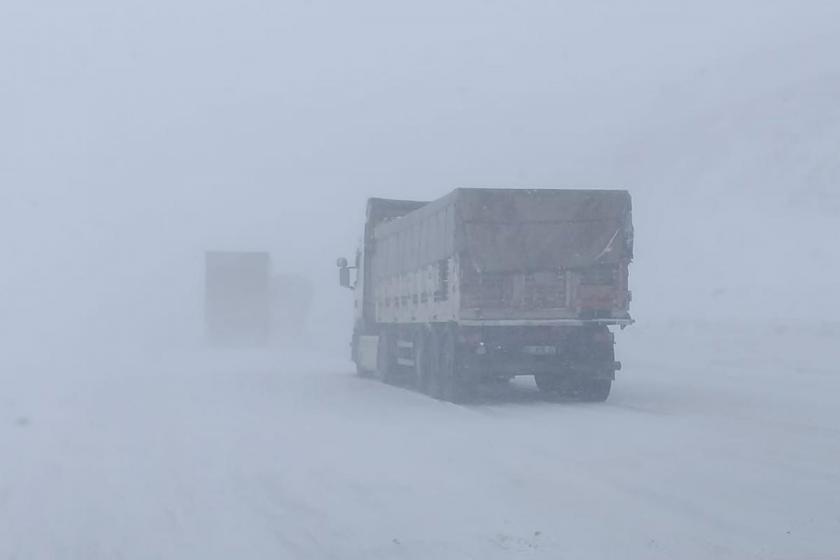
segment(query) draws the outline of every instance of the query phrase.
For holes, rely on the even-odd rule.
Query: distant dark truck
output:
[[[207,343],[218,346],[260,346],[268,343],[270,331],[270,283],[271,261],[267,252],[207,251],[205,255],[205,327]]]
[[[456,402],[470,397],[480,383],[533,374],[540,390],[592,401],[606,400],[620,363],[615,360],[613,326],[624,327],[633,323],[629,313],[628,266],[634,256],[630,193],[619,190],[458,189],[430,203],[371,198],[368,202],[364,239],[353,266],[339,258],[341,284],[355,290],[356,312],[351,354],[360,375],[375,375],[387,382],[411,377],[420,390],[435,397]],[[357,269],[352,283],[350,269]]]

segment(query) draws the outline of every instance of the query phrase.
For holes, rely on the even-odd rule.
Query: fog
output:
[[[3,275],[4,324],[23,339],[89,334],[191,338],[199,329],[201,298],[200,256],[205,247],[271,250],[277,270],[301,272],[318,285],[313,328],[341,324],[321,335],[342,338],[351,299],[335,287],[333,258],[352,253],[360,234],[366,196],[434,199],[459,186],[613,187],[630,189],[635,198],[638,256],[633,272],[636,313],[641,316],[837,316],[837,299],[824,297],[833,276],[825,270],[838,256],[829,227],[838,210],[836,143],[840,134],[837,94],[838,7],[835,2],[716,2],[677,6],[670,2],[574,4],[474,2],[398,6],[387,3],[256,2],[84,3],[6,3],[2,14],[2,227],[8,273]]]
[[[84,360],[136,350],[154,355],[202,343],[203,253],[211,249],[271,251],[275,272],[306,276],[314,286],[314,306],[307,323],[305,345],[324,358],[344,360],[352,326],[353,296],[338,286],[335,257],[352,257],[362,232],[367,197],[433,200],[457,187],[622,188],[633,194],[636,253],[631,269],[632,313],[640,325],[666,325],[673,321],[763,329],[794,325],[821,333],[837,331],[840,248],[836,230],[840,208],[840,3],[833,1],[714,0],[693,3],[664,0],[586,2],[469,0],[460,2],[186,1],[5,1],[0,6],[0,245],[5,262],[0,275],[0,332],[8,363],[66,356]]]

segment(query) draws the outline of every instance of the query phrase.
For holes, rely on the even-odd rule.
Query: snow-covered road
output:
[[[840,377],[837,327],[790,330],[676,324],[628,329],[617,336],[624,368],[607,404],[545,402],[529,383],[519,382],[468,407],[441,403],[411,391],[356,378],[347,362],[299,353],[185,353],[175,357],[113,358],[67,363],[50,356],[3,366],[0,404],[0,559],[72,559],[455,558],[631,558],[840,559]]]

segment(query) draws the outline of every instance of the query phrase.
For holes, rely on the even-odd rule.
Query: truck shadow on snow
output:
[[[502,382],[486,383],[478,386],[474,395],[457,404],[470,407],[492,405],[512,405],[546,403],[552,403],[574,405],[596,405],[600,403],[585,403],[575,397],[552,393],[542,392],[537,388],[533,380],[529,378],[523,378]],[[402,390],[409,391],[423,397],[433,400],[435,398],[421,392],[413,382],[406,380],[390,383],[389,385]]]
[[[559,396],[540,392],[531,380],[513,380],[506,382],[500,382],[484,384],[478,388],[475,395],[465,403],[470,405],[501,404],[548,402],[573,402],[573,400]]]

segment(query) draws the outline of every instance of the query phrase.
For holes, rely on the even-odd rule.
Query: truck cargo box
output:
[[[400,216],[376,220],[368,244],[371,263],[366,294],[372,302],[376,322],[399,323],[454,321],[464,324],[570,324],[585,321],[624,325],[632,321],[628,312],[630,296],[627,284],[627,267],[634,253],[630,194],[620,190],[458,189],[433,203],[410,203],[412,210]],[[377,215],[374,201],[368,215]]]

